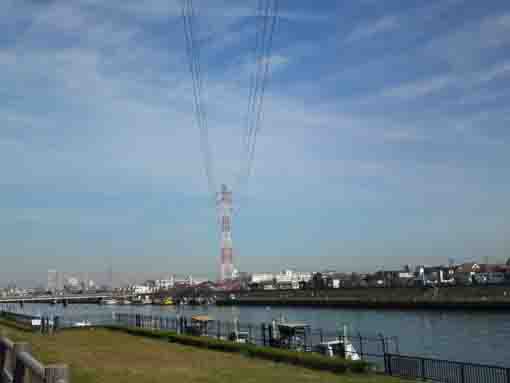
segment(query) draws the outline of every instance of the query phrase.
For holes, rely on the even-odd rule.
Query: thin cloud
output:
[[[498,64],[486,71],[478,74],[476,81],[479,83],[489,82],[494,80],[500,77],[510,74],[510,61],[506,61]]]
[[[89,248],[100,235],[118,238],[123,263],[129,263],[128,249],[135,259],[160,253],[186,273],[185,267],[170,253],[203,255],[214,268],[216,262],[214,208],[206,203],[207,190],[199,147],[199,133],[193,118],[191,79],[187,68],[178,1],[157,0],[152,2],[83,0],[79,2],[51,2],[51,8],[39,5],[36,12],[27,12],[28,5],[8,9],[12,18],[3,18],[0,23],[15,32],[20,24],[26,28],[0,47],[1,83],[0,180],[5,208],[2,213],[5,252],[40,260],[40,270],[50,269],[48,253],[77,254],[99,265],[103,262],[87,253],[111,253],[100,246]],[[508,58],[492,65],[484,63],[460,74],[437,64],[437,54],[423,61],[411,51],[385,62],[380,55],[355,44],[349,45],[349,60],[307,36],[303,37],[301,23],[317,21],[317,35],[330,35],[337,18],[282,12],[284,31],[275,42],[271,65],[276,74],[266,90],[263,118],[257,142],[252,180],[246,190],[235,191],[235,199],[248,194],[257,208],[246,208],[247,228],[254,216],[266,216],[264,209],[295,212],[296,206],[306,205],[319,215],[328,213],[320,209],[360,209],[402,202],[436,213],[438,199],[445,205],[458,200],[460,189],[469,202],[479,195],[474,185],[489,195],[494,192],[489,173],[509,158],[505,145],[489,147],[474,134],[489,136],[496,122],[506,116],[505,108],[491,110],[482,121],[469,122],[470,110],[461,121],[448,109],[429,115],[427,107],[448,104],[451,89],[480,96],[480,87],[491,93],[498,86],[504,89]],[[253,35],[243,28],[252,22],[245,19],[252,10],[230,7],[222,1],[210,14],[213,2],[201,1],[202,16],[211,40],[204,44],[204,54],[211,58],[205,67],[208,120],[218,179],[230,183],[239,164],[238,151],[248,96],[249,77],[243,70],[254,62],[242,61],[245,48],[253,45]],[[399,13],[359,25],[348,35],[362,47],[378,36],[387,37],[395,30],[423,36],[422,24],[413,25],[420,15],[406,12],[411,21]],[[325,80],[323,66],[335,71],[371,61],[375,64],[350,72],[338,81]],[[14,221],[35,226],[27,245],[25,233],[8,223]],[[391,34],[394,53],[401,45],[409,48],[409,40],[400,40],[400,33]],[[253,261],[262,249],[250,241],[239,246],[254,253]],[[469,125],[461,139],[449,131],[462,124]],[[466,161],[467,154],[476,152],[479,170]],[[505,45],[495,35],[484,50]],[[504,30],[507,20],[499,17],[492,28]],[[159,204],[176,204],[179,208],[155,209]],[[102,196],[107,194],[117,202],[114,209]],[[509,139],[505,132],[494,132],[501,142]],[[300,89],[306,76],[315,86]],[[342,213],[334,224],[349,222]],[[180,241],[188,230],[193,241]],[[404,225],[394,215],[396,231]],[[497,195],[493,199],[495,206],[505,200]],[[260,238],[273,228],[261,227]],[[305,230],[313,219],[299,222]],[[288,236],[300,237],[290,228]],[[39,211],[37,202],[49,208]],[[338,43],[331,37],[329,48]],[[125,208],[128,220],[121,220]],[[450,162],[452,169],[442,170]],[[189,229],[195,223],[200,230]],[[481,109],[472,105],[473,113]],[[235,36],[222,36],[227,31]]]
[[[385,97],[394,98],[402,100],[409,100],[430,95],[430,94],[438,92],[455,83],[456,79],[451,76],[440,76],[428,79],[415,81],[384,90],[380,93],[380,97]]]
[[[510,43],[510,13],[506,13],[487,16],[481,19],[469,22],[468,24],[447,34],[430,41],[424,48],[425,53],[432,57],[439,57],[447,61],[450,66],[458,72],[470,71],[474,69],[482,63],[487,54],[491,50],[499,49],[503,45]]]
[[[373,22],[360,25],[353,29],[347,37],[345,41],[349,43],[364,39],[369,39],[375,36],[386,33],[397,28],[399,24],[395,16],[385,16]]]

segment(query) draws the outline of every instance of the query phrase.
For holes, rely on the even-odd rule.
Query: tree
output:
[[[508,258],[506,262],[506,265],[509,266],[510,266],[510,258]]]

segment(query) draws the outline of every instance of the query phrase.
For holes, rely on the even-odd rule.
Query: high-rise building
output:
[[[47,291],[49,291],[53,293],[57,291],[58,287],[58,278],[59,280],[58,271],[56,270],[48,270],[47,283]]]
[[[62,291],[64,288],[64,273],[62,272],[57,272],[57,278],[56,287],[57,291]]]
[[[109,288],[112,289],[114,288],[113,275],[113,266],[110,260],[110,265],[108,266],[106,280],[107,278],[107,282],[106,283]]]
[[[232,250],[231,224],[232,218],[232,192],[228,190],[227,185],[222,185],[218,202],[219,206],[219,212],[221,228],[221,246],[220,269],[220,280],[232,279],[233,269],[234,271],[232,256],[233,251]]]

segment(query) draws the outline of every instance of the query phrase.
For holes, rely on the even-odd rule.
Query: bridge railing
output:
[[[0,383],[69,383],[69,368],[65,365],[44,365],[37,360],[32,356],[29,343],[23,342],[14,342],[2,335],[0,338]]]

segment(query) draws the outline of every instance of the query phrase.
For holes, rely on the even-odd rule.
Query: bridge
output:
[[[17,303],[55,303],[53,304],[62,303],[99,303],[103,300],[110,299],[122,299],[131,297],[132,295],[127,294],[121,295],[116,295],[109,293],[96,293],[94,294],[78,294],[56,295],[21,296],[9,297],[0,298],[0,304]]]

